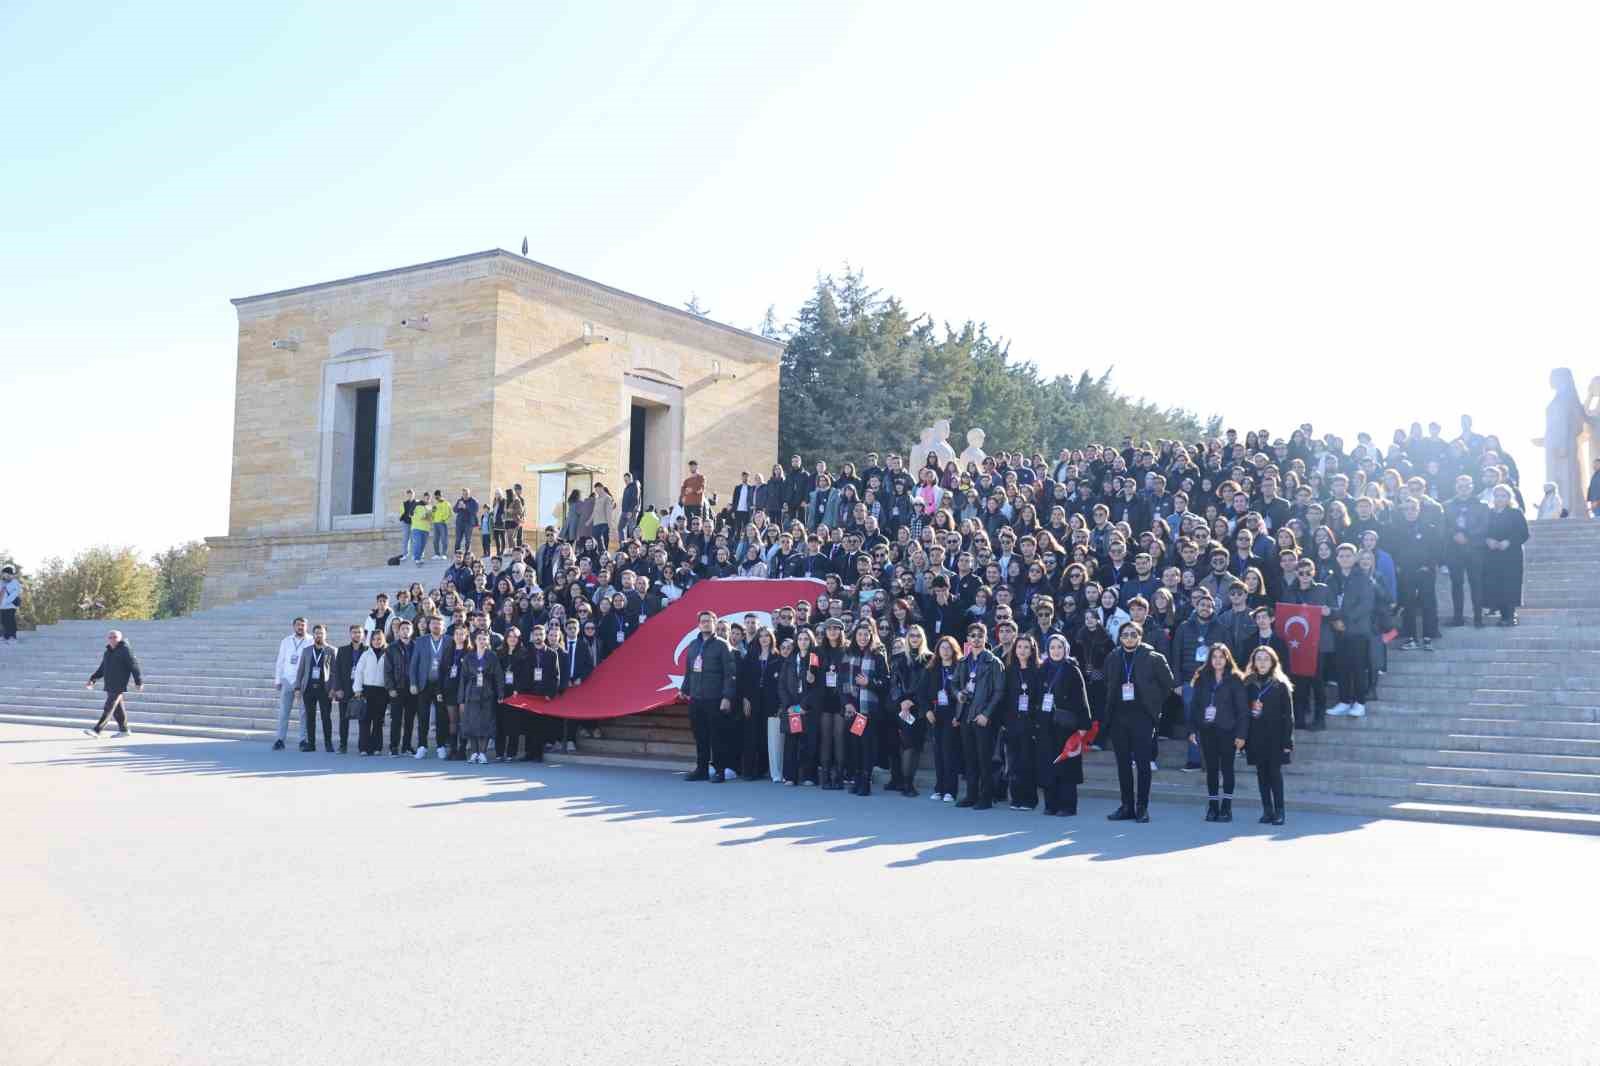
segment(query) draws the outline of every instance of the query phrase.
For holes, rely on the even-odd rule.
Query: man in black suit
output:
[[[1118,633],[1119,645],[1105,660],[1106,696],[1104,719],[1109,724],[1118,772],[1121,806],[1107,818],[1114,821],[1131,820],[1149,822],[1148,806],[1151,783],[1151,766],[1156,754],[1155,736],[1164,700],[1175,684],[1167,659],[1142,642],[1142,628],[1132,621],[1123,623]]]

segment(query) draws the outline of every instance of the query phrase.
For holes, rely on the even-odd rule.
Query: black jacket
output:
[[[1219,685],[1216,681],[1214,671],[1207,665],[1194,685],[1187,709],[1186,720],[1190,732],[1196,733],[1206,728],[1212,728],[1241,740],[1246,738],[1249,724],[1249,713],[1243,684],[1233,673],[1226,674]],[[1205,719],[1208,706],[1216,706],[1214,721],[1208,723]]]
[[[1092,718],[1083,671],[1075,660],[1068,658],[1058,663],[1047,660],[1043,666],[1046,692],[1050,694],[1052,706],[1051,715],[1053,725],[1059,730],[1076,730],[1089,728]]]
[[[90,682],[103,679],[106,692],[113,694],[126,692],[130,678],[135,684],[142,685],[141,667],[125,639],[114,648],[106,647],[100,665],[90,677]]]
[[[332,692],[340,694],[340,698],[348,699],[353,691],[352,674],[361,654],[367,649],[365,644],[348,643],[336,650],[334,658]]]
[[[1266,686],[1266,694],[1262,696],[1262,686],[1259,681],[1252,679],[1246,684],[1246,697],[1248,709],[1248,733],[1245,751],[1249,765],[1271,765],[1283,762],[1285,750],[1292,750],[1294,746],[1294,728],[1291,693],[1282,683],[1271,683]],[[1257,712],[1255,705],[1259,698],[1262,708]]]
[[[1142,644],[1135,648],[1131,656],[1119,644],[1105,660],[1106,702],[1104,710],[1106,721],[1114,723],[1122,714],[1137,713],[1147,716],[1151,727],[1160,720],[1163,704],[1175,685],[1171,670],[1166,660],[1148,646]],[[1130,678],[1135,687],[1135,698],[1131,704],[1124,704],[1121,698],[1122,684]]]
[[[686,650],[683,662],[685,672],[680,690],[683,696],[691,701],[702,700],[733,700],[737,693],[737,660],[732,650],[726,642],[715,636],[709,638],[698,634]],[[702,668],[694,669],[697,658]]]

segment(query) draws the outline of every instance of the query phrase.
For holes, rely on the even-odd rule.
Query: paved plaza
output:
[[[64,729],[0,724],[0,799],[7,811],[0,913],[0,1063],[30,1064],[314,1063],[947,1064],[965,1060],[1080,1063],[1575,1063],[1600,1061],[1600,920],[1595,919],[1600,841],[1592,837],[1295,813],[1285,827],[1205,825],[1198,807],[1155,805],[1151,825],[1105,822],[1108,800],[1086,799],[1079,819],[965,811],[888,794],[865,798],[764,784],[689,784],[666,772],[569,762],[499,767],[271,752],[262,744],[149,736],[95,741]]]

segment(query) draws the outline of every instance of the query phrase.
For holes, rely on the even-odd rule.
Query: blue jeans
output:
[[[411,535],[411,547],[414,560],[418,562],[422,561],[427,544],[428,534],[426,529],[413,528]]]
[[[436,521],[433,525],[434,554],[442,556],[449,553],[449,533],[448,524]]]

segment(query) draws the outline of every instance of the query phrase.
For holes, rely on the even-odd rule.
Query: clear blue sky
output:
[[[1594,309],[1600,282],[1600,154],[1591,111],[1600,94],[1596,8],[1589,4],[1363,3],[839,4],[321,4],[250,8],[13,3],[0,7],[3,240],[0,244],[6,506],[0,537],[26,564],[102,541],[147,549],[226,530],[236,321],[228,298],[499,246],[515,249],[526,234],[533,258],[670,303],[696,293],[715,318],[751,327],[770,303],[791,314],[819,272],[854,263],[876,284],[945,319],[981,318],[1049,372],[1111,366],[1127,391],[1275,427],[1305,418],[1346,435],[1474,412],[1482,430],[1501,433],[1535,483],[1548,367],[1572,365],[1582,388],[1600,370]]]

